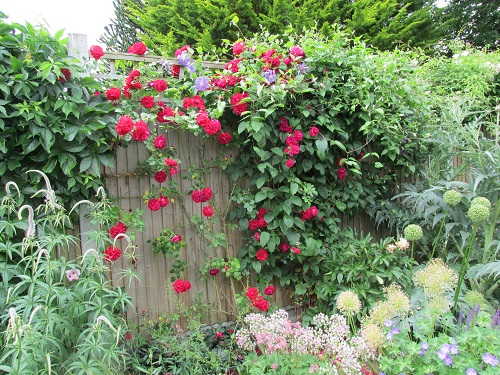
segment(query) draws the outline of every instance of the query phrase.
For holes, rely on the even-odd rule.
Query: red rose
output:
[[[175,117],[175,112],[171,109],[173,108],[165,107],[157,113],[157,120],[160,122],[174,123],[172,119],[169,118],[174,117]]]
[[[152,81],[154,89],[159,93],[165,91],[168,87],[167,83],[165,80],[162,79],[158,80]]]
[[[118,222],[116,226],[111,227],[109,232],[111,237],[114,238],[120,234],[122,234],[126,233],[128,227],[121,222]]]
[[[92,57],[96,60],[98,60],[105,54],[103,50],[100,46],[94,45],[93,44],[90,48],[90,53]]]
[[[209,275],[215,276],[219,273],[219,269],[210,269],[209,273],[211,274]]]
[[[244,92],[246,93],[238,93],[234,94],[231,98],[231,103],[233,107],[233,111],[237,114],[240,115],[244,112],[248,110],[248,104],[245,102],[240,104],[241,100],[242,100],[248,97],[248,93]]]
[[[287,133],[291,133],[292,132],[292,128],[289,124],[288,120],[285,118],[281,118],[280,122],[280,126],[279,127],[280,131]]]
[[[194,190],[191,195],[193,202],[197,203],[201,203],[203,199],[203,196],[201,191],[199,190]]]
[[[127,52],[139,55],[143,55],[146,53],[147,49],[146,45],[142,42],[137,42],[127,50],[129,51]]]
[[[201,190],[202,198],[202,202],[206,202],[211,199],[213,193],[211,189],[212,188],[206,187]]]
[[[236,56],[240,55],[245,49],[245,43],[243,42],[238,42],[233,45],[233,54]]]
[[[207,113],[205,112],[200,112],[196,117],[196,122],[200,127],[204,127],[210,123],[211,121]]]
[[[115,87],[112,87],[106,91],[106,96],[108,100],[112,101],[119,100],[121,96],[121,90]]]
[[[294,166],[295,162],[296,161],[292,159],[288,159],[285,164],[286,164],[287,167],[290,168]]]
[[[177,236],[173,236],[171,239],[172,242],[176,243],[181,241],[182,240],[182,236],[180,235],[175,235]]]
[[[260,234],[259,232],[255,232],[254,235],[255,240],[260,241]]]
[[[259,221],[257,219],[253,219],[249,221],[248,225],[248,229],[253,230],[257,230],[259,227]]]
[[[109,246],[104,252],[104,259],[109,262],[112,261],[114,261],[120,258],[121,254],[120,248],[119,250],[118,248],[111,246]]]
[[[263,312],[267,311],[269,308],[269,302],[264,299],[260,296],[258,296],[254,302],[253,300],[253,305]]]
[[[279,247],[282,252],[286,252],[290,249],[290,245],[286,242],[284,242],[280,244]]]
[[[303,138],[303,133],[299,130],[295,130],[293,135],[297,142],[301,142]]]
[[[153,108],[155,104],[155,101],[153,97],[151,96],[144,96],[141,100],[141,102],[142,106],[148,109]]]
[[[256,259],[260,261],[264,261],[268,258],[268,254],[266,250],[265,249],[261,249],[256,252]]]
[[[168,197],[162,196],[160,194],[159,200],[160,206],[163,207],[167,206],[169,202],[168,199]]]
[[[177,293],[181,293],[189,291],[191,288],[191,284],[190,282],[186,280],[179,279],[177,280],[172,283],[174,289]]]
[[[132,139],[138,141],[142,141],[147,140],[150,134],[150,132],[148,128],[148,126],[144,121],[140,120],[138,120],[135,125],[135,129],[132,135]]]
[[[156,171],[154,178],[158,183],[162,183],[166,181],[167,177],[167,174],[163,171],[158,171],[157,173]]]
[[[178,166],[178,162],[175,160],[171,158],[166,158],[164,162],[167,167],[172,168],[177,168]]]
[[[363,153],[365,152],[360,152],[357,157],[357,160],[362,160],[365,154]]]
[[[258,296],[258,292],[257,288],[249,287],[248,288],[246,294],[247,297],[252,301],[256,300]]]
[[[275,287],[271,285],[267,287],[266,287],[264,291],[264,294],[267,295],[273,295],[275,292]]]
[[[300,255],[301,251],[300,249],[296,247],[292,247],[292,252],[293,252],[298,255],[299,253]]]
[[[339,180],[342,180],[346,178],[346,169],[342,167],[337,170],[337,176]]]
[[[131,340],[131,334],[127,332],[125,338],[127,340]]]
[[[161,207],[160,202],[158,198],[152,198],[148,203],[148,208],[152,211],[156,211],[160,209]]]
[[[300,57],[304,57],[305,55],[305,54],[301,47],[297,46],[293,46],[292,48],[291,46],[290,53],[291,55],[297,58]]]
[[[166,138],[162,135],[160,135],[156,137],[154,141],[154,147],[157,149],[162,149],[166,147]]]
[[[181,69],[180,65],[173,65],[170,71],[170,74],[174,77],[179,77],[180,73],[180,67]]]
[[[263,228],[267,226],[268,224],[264,218],[262,217],[261,217],[257,219],[257,221],[259,228]]]
[[[205,217],[211,217],[215,214],[214,213],[213,209],[209,206],[205,206],[204,208],[203,206],[202,212]]]
[[[312,137],[316,137],[319,133],[319,129],[317,127],[313,126],[309,131],[310,136]]]
[[[179,57],[183,52],[188,52],[188,50],[190,47],[190,45],[185,45],[179,49],[176,50],[174,54],[175,57]]]
[[[220,132],[222,133],[218,134],[217,139],[218,143],[223,145],[227,144],[231,141],[232,137],[232,135],[226,132]]]
[[[212,120],[204,126],[205,131],[207,135],[214,135],[218,133],[221,129],[221,125],[219,121],[215,119],[213,120]]]
[[[119,120],[116,126],[116,130],[117,134],[121,136],[125,136],[127,134],[132,130],[134,126],[134,122],[133,121],[129,116],[125,115],[119,119]]]
[[[225,64],[225,69],[227,70],[231,70],[232,73],[236,73],[240,70],[239,69],[238,65],[240,61],[241,63],[241,59],[235,59]]]
[[[61,82],[66,82],[71,76],[71,71],[67,68],[61,68],[60,71],[63,74],[57,79]]]

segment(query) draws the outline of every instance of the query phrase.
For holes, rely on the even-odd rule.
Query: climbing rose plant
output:
[[[225,263],[233,255],[228,238],[230,232],[237,227],[243,232],[245,245],[239,251],[239,269],[226,275],[240,277],[252,270],[258,272],[258,282],[267,286],[273,279],[296,295],[315,294],[315,284],[324,273],[321,262],[324,252],[338,237],[342,215],[350,215],[368,211],[378,198],[390,195],[392,184],[403,174],[413,172],[426,151],[421,149],[418,139],[429,114],[419,87],[412,79],[417,59],[409,53],[378,53],[341,33],[325,39],[310,31],[302,36],[288,35],[282,39],[266,34],[251,40],[239,40],[226,51],[233,56],[215,69],[205,62],[211,58],[184,46],[176,51],[175,58],[158,63],[137,65],[126,74],[126,78],[108,90],[108,96],[117,106],[116,132],[124,144],[131,141],[145,142],[149,155],[143,166],[155,179],[152,189],[143,195],[150,210],[169,210],[168,201],[177,200],[185,210],[188,199],[200,205],[200,215],[190,214],[190,221],[209,246],[197,250],[206,252],[208,262],[214,263],[216,248],[226,248]],[[190,153],[200,152],[200,165],[189,165],[171,140],[176,132],[190,133],[202,140],[202,147]],[[215,169],[225,172],[233,185],[223,202],[215,201],[213,193],[219,188],[210,184],[209,174]],[[205,144],[217,150],[218,155],[209,160],[204,156]],[[180,188],[180,178],[191,181],[191,188]],[[220,269],[206,266],[206,271],[216,275]],[[230,211],[227,202],[237,203]]]

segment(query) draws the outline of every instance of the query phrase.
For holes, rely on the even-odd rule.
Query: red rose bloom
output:
[[[265,249],[261,249],[256,252],[256,259],[260,261],[264,261],[268,258],[268,254],[266,250]]]
[[[125,115],[119,119],[119,120],[116,126],[116,130],[117,134],[121,136],[125,136],[127,134],[132,130],[134,126],[134,122],[133,121],[129,116]]]
[[[172,168],[177,168],[178,166],[178,162],[175,160],[171,158],[166,158],[164,162],[167,167]]]
[[[257,221],[259,228],[263,228],[267,226],[268,224],[264,218],[262,217],[263,218],[258,218]]]
[[[267,287],[266,287],[264,291],[264,294],[267,295],[273,295],[275,292],[275,287],[271,285]]]
[[[259,218],[259,219],[264,217],[267,212],[267,209],[266,208],[263,208],[259,209],[257,214],[257,218]]]
[[[248,225],[248,229],[253,230],[257,230],[259,227],[259,221],[257,219],[253,219],[249,221]]]
[[[177,280],[172,283],[174,289],[177,293],[181,293],[189,291],[191,288],[191,284],[190,282],[186,280],[179,279]]]
[[[168,199],[168,197],[162,196],[160,194],[159,200],[160,206],[163,207],[167,206],[169,202]]]
[[[200,112],[196,117],[196,122],[200,127],[204,127],[210,123],[211,121],[207,113],[205,112]]]
[[[165,80],[161,79],[160,80],[156,80],[152,81],[154,89],[159,93],[165,91],[168,87],[167,83]]]
[[[127,50],[129,51],[127,52],[139,55],[143,55],[146,53],[147,49],[146,45],[142,42],[137,42]]]
[[[148,128],[148,126],[144,121],[140,120],[138,120],[135,125],[135,129],[132,135],[132,139],[138,141],[142,141],[147,140],[150,134],[150,132]]]
[[[294,136],[297,142],[301,142],[303,138],[303,133],[299,130],[295,130],[294,132]]]
[[[163,107],[163,109],[158,112],[157,115],[157,119],[159,122],[174,123],[172,119],[169,118],[174,117],[175,117],[175,114],[172,108],[167,107]]]
[[[284,242],[280,244],[279,247],[282,252],[286,252],[290,249],[290,245],[286,242]]]
[[[106,96],[108,100],[112,101],[119,100],[121,96],[121,90],[115,87],[112,87],[106,91]]]
[[[292,247],[292,252],[293,252],[298,255],[299,253],[300,255],[301,251],[300,249],[296,247]]]
[[[237,73],[239,70],[238,65],[241,60],[242,59],[235,59],[225,64],[225,68],[226,70],[230,70],[233,73]]]
[[[246,93],[238,93],[234,94],[231,98],[231,103],[233,107],[233,111],[237,114],[240,115],[244,112],[248,110],[248,105],[245,101],[245,103],[240,103],[241,101],[242,100],[248,97],[248,93],[244,92]]]
[[[90,47],[90,53],[92,57],[96,60],[98,60],[105,54],[101,46],[93,45]]]
[[[111,227],[109,232],[111,237],[114,238],[120,234],[125,234],[127,230],[127,226],[121,222],[118,222],[116,226]]]
[[[256,300],[258,296],[258,292],[257,288],[249,287],[248,288],[246,294],[247,297],[252,301]]]
[[[297,46],[293,46],[292,48],[291,46],[290,53],[291,55],[297,58],[300,57],[304,57],[305,55],[305,54],[301,47]]]
[[[154,178],[158,183],[162,183],[166,181],[167,177],[167,176],[166,172],[162,171],[159,171],[155,173]]]
[[[160,135],[156,137],[154,141],[154,147],[157,149],[162,149],[166,147],[166,137],[162,135]]]
[[[346,169],[342,167],[337,170],[337,176],[339,180],[342,180],[346,178]]]
[[[203,206],[202,212],[205,217],[211,217],[215,214],[214,213],[213,209],[209,206],[205,206],[204,208]]]
[[[295,162],[296,161],[292,159],[288,159],[285,164],[286,164],[287,167],[290,168],[294,166]]]
[[[66,82],[71,76],[71,71],[67,68],[61,68],[60,71],[63,74],[57,79],[61,82]]]
[[[148,208],[152,211],[156,211],[160,209],[161,207],[160,202],[158,198],[152,198],[148,203]]]
[[[259,295],[253,303],[253,305],[263,312],[267,311],[269,308],[269,302],[264,299],[260,296]]]
[[[319,133],[319,129],[317,127],[313,126],[309,131],[310,136],[312,137],[316,137]]]
[[[175,57],[179,57],[183,52],[187,52],[190,47],[190,45],[185,45],[179,49],[176,50],[174,54]]]
[[[111,246],[109,246],[104,252],[104,259],[109,262],[112,261],[114,261],[120,258],[121,254],[120,248],[119,250],[118,248]]]
[[[193,202],[197,203],[201,203],[203,198],[202,192],[199,190],[194,190],[191,195]]]
[[[211,189],[212,188],[206,187],[201,190],[202,196],[202,202],[206,202],[211,199],[213,193]]]
[[[259,232],[255,232],[254,235],[255,240],[260,241],[260,234]]]
[[[155,101],[153,97],[151,96],[144,96],[141,100],[141,102],[142,106],[148,109],[153,108],[155,104]]]
[[[292,128],[289,124],[288,120],[285,118],[281,118],[280,122],[280,126],[279,127],[280,131],[287,133],[291,133],[292,132]]]
[[[243,42],[238,42],[233,45],[233,54],[236,56],[240,55],[245,49],[245,43]]]
[[[179,77],[180,73],[180,69],[181,69],[180,65],[173,65],[170,71],[170,74],[174,77]]]
[[[175,243],[180,242],[182,240],[182,236],[181,235],[177,235],[173,237],[172,237],[171,241]]]
[[[215,276],[219,273],[219,269],[210,269],[209,271],[210,275]]]
[[[219,121],[217,120],[212,120],[207,124],[206,124],[204,128],[207,135],[214,135],[218,133],[221,129],[221,125]]]
[[[232,135],[226,132],[220,132],[222,133],[218,134],[217,139],[218,143],[223,145],[227,144],[231,141],[232,137]]]

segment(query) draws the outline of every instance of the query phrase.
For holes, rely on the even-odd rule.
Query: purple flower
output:
[[[394,333],[391,332],[387,333],[386,338],[387,340],[391,340],[393,338],[393,334]]]
[[[445,359],[448,355],[447,353],[443,352],[441,350],[437,352],[437,355],[439,359],[444,361]]]
[[[491,328],[494,329],[498,326],[500,326],[500,310],[497,310],[495,314],[492,317],[492,321]]]
[[[494,355],[489,353],[485,353],[482,357],[483,361],[487,364],[491,365],[492,366],[497,366],[499,365],[499,361],[497,357]]]
[[[400,333],[400,331],[397,327],[393,327],[395,328],[392,328],[391,332],[394,336],[395,335]]]
[[[265,72],[264,75],[265,78],[269,84],[276,82],[276,74],[273,70],[269,70]]]
[[[458,346],[455,344],[451,344],[453,345],[450,345],[449,349],[449,353],[453,355],[457,355],[458,353]]]
[[[451,356],[447,355],[443,361],[447,366],[451,366],[451,365],[453,362],[453,358]]]
[[[475,371],[473,368],[468,368],[466,371],[466,375],[477,375],[476,369]]]
[[[177,57],[179,64],[183,66],[188,66],[190,63],[191,65],[191,59],[188,53],[183,52]]]
[[[305,63],[305,62],[298,65],[298,69],[300,74],[304,74],[309,68],[308,68]]]
[[[203,77],[197,77],[195,80],[195,87],[197,91],[204,91],[210,88],[209,79],[208,77]]]
[[[426,342],[422,342],[421,347],[423,350],[428,350],[429,348],[429,344]]]
[[[390,319],[384,321],[384,325],[387,327],[391,327],[393,324],[392,320],[388,320]]]

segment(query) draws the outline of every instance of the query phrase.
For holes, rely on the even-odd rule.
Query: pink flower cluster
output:
[[[129,116],[125,115],[121,116],[118,122],[115,127],[117,134],[123,137],[128,134],[132,132],[132,140],[142,141],[147,140],[150,134],[148,126],[144,121],[140,120],[134,123],[134,122]]]
[[[234,113],[238,114],[236,115],[241,115],[248,110],[248,106],[247,102],[243,102],[243,104],[241,101],[248,97],[248,93],[244,92],[245,93],[237,93],[233,94],[231,98],[231,102],[233,109]]]
[[[163,207],[167,206],[169,202],[168,197],[167,197],[160,195],[159,198],[153,198],[148,201],[148,208],[152,211],[156,211]]]
[[[206,134],[210,136],[217,135],[217,139],[220,144],[225,144],[229,143],[232,137],[231,134],[221,131],[222,129],[220,122],[216,119],[210,119],[209,114],[203,111],[198,113],[195,120],[198,125],[204,129]]]
[[[249,221],[248,225],[248,229],[255,231],[262,228],[265,228],[268,224],[263,216],[267,213],[267,209],[263,208],[262,208],[258,210],[258,212],[256,218]]]
[[[174,175],[178,173],[178,162],[174,159],[170,158],[166,158],[164,162],[165,166],[169,168],[169,171],[170,175]]]

